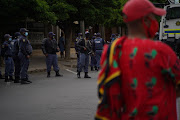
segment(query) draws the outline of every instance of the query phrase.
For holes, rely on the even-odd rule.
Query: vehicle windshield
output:
[[[167,12],[167,18],[170,19],[176,19],[180,18],[180,7],[175,7],[173,8],[169,8],[169,10]]]

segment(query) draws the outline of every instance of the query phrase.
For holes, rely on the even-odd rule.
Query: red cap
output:
[[[153,13],[159,16],[162,16],[166,14],[166,11],[165,10],[160,8],[156,8],[149,0],[129,0],[125,5],[123,9],[123,13],[125,14],[124,18],[124,22],[130,22],[141,18],[151,13]]]

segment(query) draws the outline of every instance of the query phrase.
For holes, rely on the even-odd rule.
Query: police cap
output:
[[[54,32],[49,32],[48,35],[51,36],[55,36],[57,34],[52,33]]]
[[[10,39],[8,38],[13,37],[8,34],[5,34],[4,37],[6,39]]]
[[[25,28],[21,28],[20,31],[20,33],[24,32],[28,32],[29,31]]]
[[[117,35],[113,34],[112,33],[111,37],[115,37]]]
[[[78,36],[82,36],[82,33],[78,33]]]
[[[97,36],[100,37],[102,35],[99,33],[97,33]]]

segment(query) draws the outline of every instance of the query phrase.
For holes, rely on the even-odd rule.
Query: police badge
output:
[[[176,24],[176,26],[180,26],[180,21],[177,21]]]

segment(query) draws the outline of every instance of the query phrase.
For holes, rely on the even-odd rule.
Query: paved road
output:
[[[63,70],[62,72],[65,77],[59,78],[53,76],[56,74],[52,73],[52,78],[46,78],[46,73],[35,73],[30,75],[30,78],[33,82],[33,84],[27,85],[14,84],[14,83],[9,86],[5,85],[1,80],[0,83],[0,120],[93,120],[98,100],[97,97],[97,87],[96,83],[97,77],[97,72],[91,72],[90,75],[93,79],[86,79],[82,78],[77,80],[75,73],[74,75],[72,71]]]

